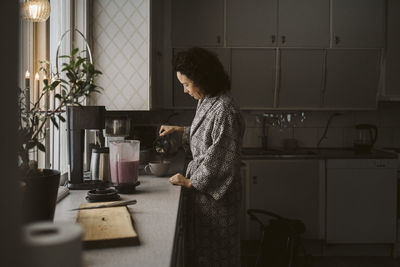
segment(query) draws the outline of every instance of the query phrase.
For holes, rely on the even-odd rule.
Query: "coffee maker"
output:
[[[84,167],[85,135],[85,130],[97,130],[101,133],[105,126],[105,113],[106,111],[105,106],[68,106],[66,111],[67,113],[67,130],[68,152],[68,168],[69,180],[68,187],[71,189],[82,189],[84,190],[102,187],[106,186],[102,180],[84,180]]]

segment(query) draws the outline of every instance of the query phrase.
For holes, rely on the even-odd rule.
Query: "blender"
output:
[[[105,146],[108,147],[110,142],[113,141],[122,141],[126,139],[130,134],[131,126],[130,119],[128,118],[119,117],[117,118],[106,118],[105,123],[104,136],[105,134]]]
[[[119,193],[133,193],[137,185],[139,185],[138,178],[139,164],[140,144],[140,140],[119,140],[115,141],[110,141],[109,145],[110,151],[110,159],[111,181]]]

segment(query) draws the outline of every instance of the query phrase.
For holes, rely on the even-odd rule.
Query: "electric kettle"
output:
[[[359,124],[355,126],[356,130],[356,138],[354,141],[354,149],[356,153],[367,153],[371,152],[371,150],[377,139],[377,128],[375,125],[365,124]]]

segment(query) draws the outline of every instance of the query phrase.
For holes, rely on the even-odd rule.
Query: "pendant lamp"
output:
[[[50,4],[48,0],[29,0],[25,1],[23,6],[24,12],[24,19],[34,22],[42,22],[46,21],[49,17],[50,13]]]

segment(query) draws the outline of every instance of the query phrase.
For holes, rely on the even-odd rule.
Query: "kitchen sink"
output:
[[[285,150],[283,149],[265,149],[267,150],[260,148],[244,148],[241,153],[245,156],[258,156],[262,157],[263,156],[274,157],[287,158],[291,158],[309,156],[317,156],[318,152],[314,150],[306,149]]]

